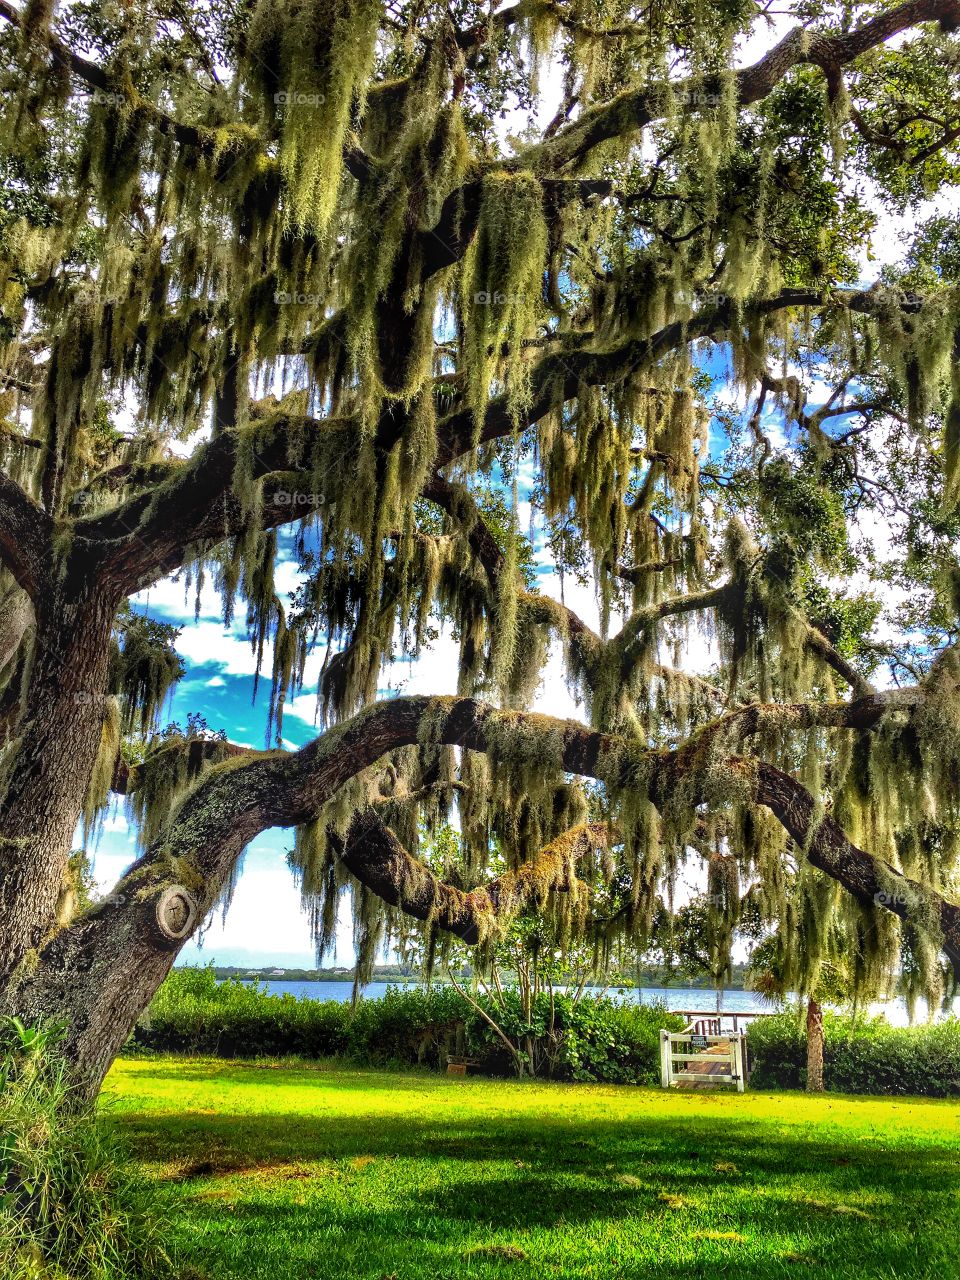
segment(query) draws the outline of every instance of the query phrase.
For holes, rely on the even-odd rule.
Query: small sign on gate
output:
[[[690,1043],[692,1051],[703,1051],[709,1049],[708,1041],[706,1036],[699,1034],[690,1034]]]

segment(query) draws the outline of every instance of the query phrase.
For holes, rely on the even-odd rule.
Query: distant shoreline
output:
[[[218,981],[233,978],[267,980],[271,982],[353,982],[356,974],[352,968],[336,968],[312,970],[275,967],[252,968],[214,965],[213,972]],[[706,980],[648,970],[636,974],[613,974],[607,979],[587,984],[590,989],[603,988],[609,989],[624,988],[695,989],[713,992],[715,988]],[[377,966],[370,979],[370,983],[391,983],[399,985],[419,985],[423,976],[417,971],[396,966]],[[744,989],[745,975],[737,966],[726,989]]]

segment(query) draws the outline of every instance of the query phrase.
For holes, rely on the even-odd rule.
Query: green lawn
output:
[[[491,1081],[323,1067],[270,1068],[212,1061],[120,1060],[107,1080],[106,1106],[148,1170],[177,1200],[177,1241],[189,1261],[216,1280],[303,1280],[573,1277],[821,1277],[960,1280],[960,1106],[951,1103],[787,1094],[707,1095],[612,1087]]]

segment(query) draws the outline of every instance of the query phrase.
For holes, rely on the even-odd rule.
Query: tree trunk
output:
[[[128,893],[114,893],[89,916],[54,934],[32,966],[24,966],[2,1002],[13,1006],[21,1019],[33,1025],[50,1020],[61,1022],[67,1027],[62,1048],[69,1064],[77,1102],[94,1099],[112,1062],[127,1041],[136,1022],[167,975],[182,944],[166,941],[155,926],[156,896],[145,896],[143,903],[128,901]]]
[[[822,1092],[824,1088],[824,1036],[822,1007],[815,999],[809,997],[807,1005],[806,1027],[807,1031],[807,1080],[806,1087],[808,1092]]]
[[[99,750],[104,713],[111,630],[118,601],[90,576],[78,581],[68,573],[37,607],[35,655],[26,707],[4,762],[0,808],[0,849],[4,862],[0,885],[0,978],[8,976],[42,943],[56,923],[57,905],[92,769]]]

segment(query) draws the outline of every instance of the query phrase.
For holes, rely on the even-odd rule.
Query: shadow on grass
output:
[[[300,1077],[219,1065],[216,1079],[199,1063],[194,1081],[189,1064],[155,1063],[137,1078],[204,1084],[210,1111],[107,1112],[132,1141],[138,1157],[180,1167],[172,1194],[184,1196],[184,1218],[206,1249],[227,1251],[212,1274],[286,1280],[341,1276],[397,1277],[579,1275],[573,1259],[584,1238],[596,1238],[620,1260],[590,1275],[655,1278],[729,1275],[754,1280],[790,1275],[948,1279],[960,1275],[951,1243],[957,1231],[960,1152],[935,1134],[897,1131],[895,1112],[887,1130],[843,1116],[841,1129],[830,1121],[800,1127],[784,1118],[739,1117],[733,1109],[660,1114],[652,1094],[650,1111],[597,1117],[595,1093],[590,1116],[547,1110],[509,1112],[510,1094],[499,1095],[489,1116],[478,1110],[467,1086],[460,1115],[449,1083],[437,1077],[338,1072]],[[218,1081],[324,1090],[330,1101],[305,1097],[303,1110],[275,1114],[218,1112]],[[337,1112],[337,1093],[363,1094],[365,1087],[420,1095],[408,1113],[378,1112],[374,1096],[362,1114]],[[536,1258],[472,1257],[460,1268],[466,1241],[539,1240]],[[284,1249],[284,1261],[269,1268],[262,1256],[266,1241]],[[678,1246],[689,1254],[679,1273],[674,1262]],[[793,1261],[785,1240],[802,1244]]]
[[[663,1117],[573,1123],[548,1116],[471,1118],[467,1121],[419,1112],[411,1116],[305,1115],[301,1112],[269,1115],[198,1114],[119,1113],[109,1117],[132,1141],[139,1158],[160,1161],[188,1158],[212,1163],[212,1172],[288,1162],[318,1162],[365,1157],[450,1160],[468,1164],[518,1160],[524,1170],[560,1175],[570,1171],[647,1177],[669,1169],[689,1186],[714,1186],[725,1178],[765,1185],[781,1176],[812,1176],[839,1189],[855,1189],[861,1193],[882,1192],[893,1184],[905,1184],[913,1197],[960,1187],[960,1155],[951,1147],[865,1144],[812,1128],[800,1135],[771,1132],[771,1125],[729,1117]],[[722,1165],[735,1165],[733,1173],[723,1173]]]
[[[415,1188],[396,1206],[356,1202],[338,1213],[333,1231],[322,1197],[300,1207],[270,1199],[238,1201],[225,1222],[223,1209],[215,1204],[190,1205],[192,1224],[213,1248],[196,1256],[201,1265],[209,1265],[219,1239],[232,1262],[223,1274],[291,1280],[332,1280],[347,1276],[375,1280],[472,1276],[559,1277],[569,1280],[585,1275],[636,1280],[715,1280],[719,1275],[745,1280],[814,1275],[846,1280],[950,1280],[957,1275],[952,1244],[927,1221],[914,1223],[849,1220],[798,1202],[739,1204],[711,1214],[696,1207],[671,1211],[650,1194],[619,1191],[589,1198],[536,1177],[520,1191],[513,1179],[463,1180],[447,1190],[425,1193]],[[255,1268],[267,1240],[285,1242],[281,1269],[261,1272]],[[496,1251],[519,1250],[513,1257]]]

